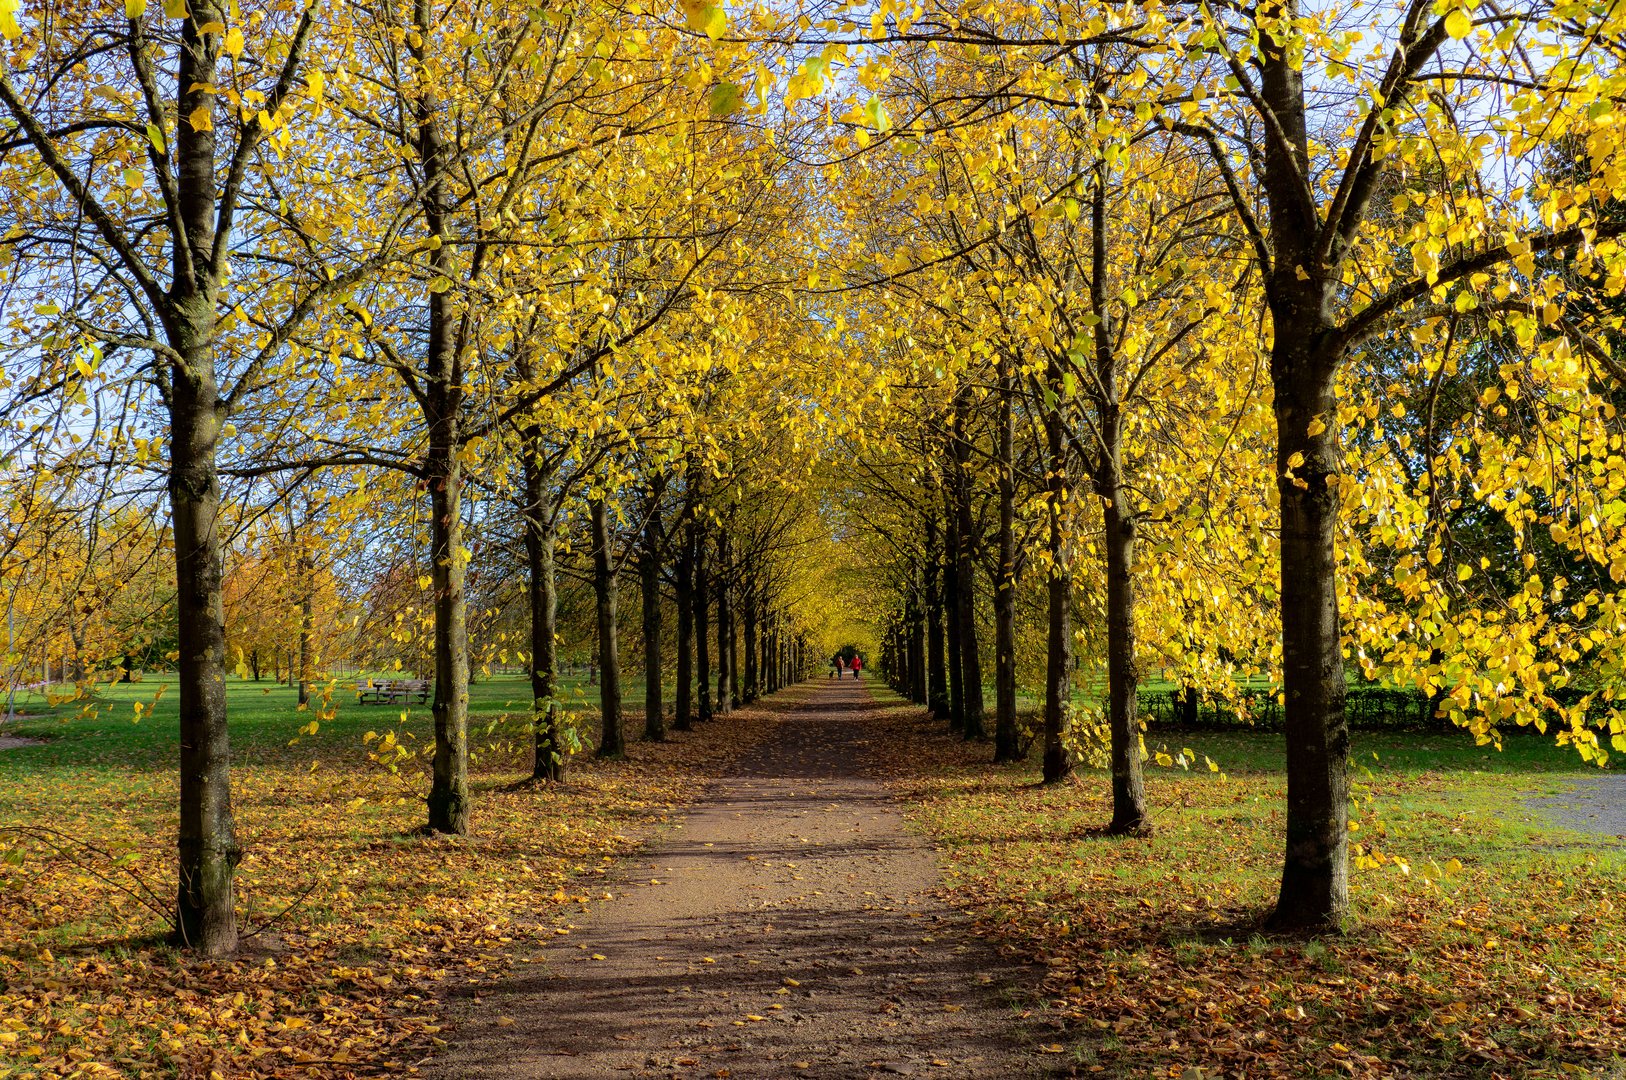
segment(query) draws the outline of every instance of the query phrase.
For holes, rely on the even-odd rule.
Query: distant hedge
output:
[[[1169,727],[1224,729],[1239,727],[1279,732],[1282,724],[1282,708],[1272,690],[1265,688],[1240,688],[1235,702],[1190,698],[1182,687],[1140,692],[1140,710],[1150,728]],[[1368,684],[1349,686],[1346,695],[1346,711],[1351,727],[1363,729],[1396,729],[1435,730],[1443,723],[1432,718],[1429,697],[1420,693]]]

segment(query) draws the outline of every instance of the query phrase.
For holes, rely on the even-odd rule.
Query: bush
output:
[[[1139,699],[1140,711],[1150,729],[1175,727],[1221,729],[1244,727],[1279,732],[1282,724],[1282,708],[1273,689],[1257,687],[1239,688],[1231,701],[1199,697],[1192,710],[1183,687],[1164,690],[1142,690]],[[1432,729],[1438,726],[1431,714],[1429,698],[1421,693],[1373,684],[1354,684],[1346,692],[1346,712],[1351,728],[1377,730]]]

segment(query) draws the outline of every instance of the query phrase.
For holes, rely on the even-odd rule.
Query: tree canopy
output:
[[[1100,766],[1113,796],[1107,832],[1133,838],[1157,827],[1143,771],[1178,763],[1145,741],[1141,697],[1153,679],[1251,720],[1279,711],[1289,759],[1278,926],[1328,930],[1349,913],[1349,873],[1383,857],[1350,835],[1349,696],[1376,686],[1483,745],[1529,725],[1600,765],[1625,749],[1626,455],[1621,426],[1626,16],[1617,7],[1537,1],[1511,8],[1449,0],[1335,6],[881,0],[863,5],[312,0],[0,0],[0,268],[0,427],[10,679],[80,693],[144,667],[176,669],[181,723],[176,934],[211,956],[237,948],[227,677],[292,679],[314,733],[349,679],[421,681],[434,726],[422,749],[370,749],[390,767],[422,757],[429,831],[464,834],[480,812],[469,785],[469,681],[507,664],[530,674],[525,736],[538,782],[562,781],[575,753],[624,754],[628,710],[653,741],[799,679],[842,651],[875,661],[904,693],[1001,762],[1040,752],[1049,783]],[[594,731],[559,708],[562,666],[590,665],[600,695]],[[644,676],[642,703],[623,698],[624,670]]]

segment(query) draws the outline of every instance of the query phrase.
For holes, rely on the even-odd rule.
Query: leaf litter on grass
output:
[[[899,707],[890,712],[893,788],[917,805],[913,817],[946,852],[950,900],[976,914],[979,932],[1000,946],[1046,965],[1046,1006],[1080,1075],[1193,1077],[1551,1077],[1615,1075],[1626,1040],[1626,900],[1621,853],[1596,846],[1558,854],[1536,850],[1501,831],[1494,814],[1463,812],[1461,791],[1469,791],[1479,806],[1516,805],[1516,791],[1493,777],[1383,776],[1372,784],[1390,859],[1353,875],[1356,918],[1347,933],[1321,938],[1283,938],[1262,932],[1278,881],[1284,784],[1279,771],[1242,769],[1227,778],[1154,769],[1147,780],[1157,829],[1151,838],[1111,839],[1096,831],[1111,816],[1105,774],[1084,771],[1076,783],[1041,789],[1031,768],[993,769],[986,764],[987,748],[946,736],[916,709]]]
[[[504,754],[484,754],[474,772],[477,794],[473,835],[461,838],[420,836],[421,801],[401,798],[404,777],[354,767],[342,754],[364,761],[362,746],[342,743],[323,752],[342,756],[312,770],[308,753],[282,746],[243,755],[234,771],[234,800],[244,856],[237,880],[251,935],[232,961],[200,961],[163,943],[163,922],[78,866],[9,837],[0,846],[24,859],[0,864],[0,1077],[93,1076],[267,1077],[364,1076],[408,1072],[445,1044],[448,989],[491,979],[513,962],[512,941],[536,934],[567,942],[570,916],[607,897],[598,878],[757,737],[765,722],[747,711],[659,745],[635,743],[627,762],[574,761],[568,784],[554,788],[506,784],[524,763]],[[10,790],[0,804],[0,825],[46,820],[64,833],[95,838],[161,892],[172,888],[175,781],[163,768],[117,768],[103,762],[38,769],[28,790]]]

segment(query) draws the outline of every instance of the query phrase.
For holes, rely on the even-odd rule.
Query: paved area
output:
[[[897,806],[878,780],[867,774],[873,707],[862,681],[820,681],[786,692],[800,697],[763,741],[667,836],[625,869],[616,901],[595,905],[571,934],[552,938],[512,978],[470,1003],[450,1054],[438,1063],[440,1076],[476,1078],[598,1078],[622,1076],[770,1078],[899,1075],[1015,1078],[1046,1075],[1059,1059],[1035,1054],[1021,1028],[1020,1006],[1039,976],[1000,957],[968,932],[967,923],[933,897],[939,869],[928,843],[905,828]]]
[[[1564,781],[1565,790],[1557,794],[1528,797],[1527,803],[1554,823],[1580,831],[1626,839],[1626,773],[1604,772],[1597,775],[1571,778]]]

